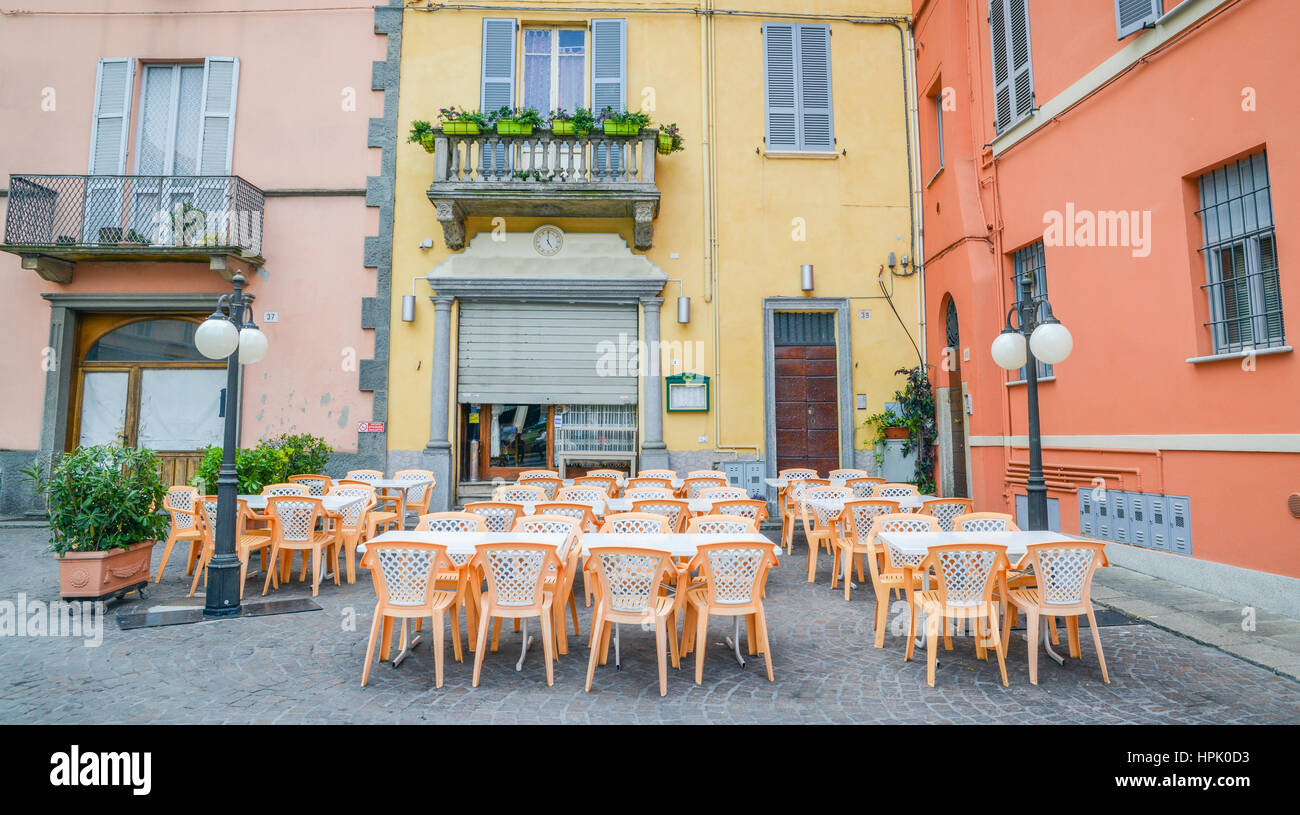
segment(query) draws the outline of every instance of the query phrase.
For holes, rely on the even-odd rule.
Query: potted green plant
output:
[[[55,553],[59,568],[61,594],[62,598],[98,600],[140,588],[149,582],[152,546],[167,534],[167,517],[160,513],[167,490],[156,453],[150,449],[109,446],[85,446],[49,462],[39,459],[21,471],[34,485],[36,492],[44,499],[49,520],[50,550]]]
[[[452,106],[440,109],[439,122],[444,133],[450,135],[478,135],[489,127],[489,117],[477,111],[465,111]]]
[[[435,151],[435,142],[436,134],[430,122],[423,120],[416,120],[411,123],[411,127],[408,139],[409,143],[421,144],[427,152],[432,153]]]
[[[602,126],[603,131],[606,135],[625,136],[636,136],[642,128],[649,124],[650,119],[647,114],[639,112],[617,112],[606,106],[602,111],[598,119]]]
[[[661,125],[658,132],[656,148],[658,153],[662,155],[667,155],[684,149],[684,139],[680,134],[677,123],[671,123],[667,125]]]
[[[555,110],[550,113],[550,122],[553,135],[569,135],[588,136],[595,125],[595,118],[589,109],[579,107],[572,113],[565,110]]]
[[[532,134],[534,126],[541,126],[541,114],[534,108],[515,108],[503,107],[492,113],[491,118],[495,124],[497,135],[514,136],[528,136]]]

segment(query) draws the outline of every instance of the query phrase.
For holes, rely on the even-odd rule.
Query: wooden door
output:
[[[838,377],[835,345],[779,345],[774,348],[775,366],[775,405],[777,470],[798,467],[814,468],[822,476],[841,466],[839,452]]]

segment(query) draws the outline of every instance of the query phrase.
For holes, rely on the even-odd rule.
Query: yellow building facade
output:
[[[425,466],[440,478],[435,507],[473,499],[473,486],[532,468],[578,472],[591,467],[711,469],[733,461],[762,462],[745,470],[751,488],[786,466],[878,468],[864,418],[883,409],[904,382],[894,371],[923,363],[922,285],[913,260],[921,253],[909,11],[907,0],[796,3],[789,0],[748,0],[740,5],[625,2],[408,5],[402,13],[393,195],[387,439],[390,467]],[[503,102],[540,109],[543,123],[528,137],[453,134],[437,120],[441,108],[493,109]],[[561,136],[545,124],[550,110],[606,107],[646,112],[651,122],[638,136]],[[678,125],[684,149],[665,155],[654,150],[662,124]],[[428,149],[405,138],[418,119],[436,128]]]

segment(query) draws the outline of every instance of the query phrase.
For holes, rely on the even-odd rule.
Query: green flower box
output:
[[[497,121],[496,127],[497,133],[504,136],[527,136],[532,135],[533,129],[533,125],[529,124],[521,124],[517,122],[505,120]]]
[[[585,129],[580,131],[576,129],[574,122],[570,121],[554,121],[552,124],[552,131],[554,135],[566,135],[570,136],[574,135],[585,136],[589,135],[590,129]]]
[[[443,133],[450,135],[476,135],[480,133],[480,129],[477,123],[465,121],[448,121],[443,126]]]
[[[657,136],[657,152],[662,155],[669,155],[673,149],[673,136],[666,134],[660,132]]]
[[[638,134],[641,128],[635,124],[626,124],[607,121],[603,126],[603,130],[606,135],[619,136],[634,136]]]
[[[436,136],[432,133],[421,134],[421,144],[427,153],[434,153],[436,149]]]

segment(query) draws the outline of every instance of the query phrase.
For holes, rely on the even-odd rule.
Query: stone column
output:
[[[644,314],[646,359],[641,360],[640,368],[644,383],[644,402],[642,406],[644,418],[644,433],[638,470],[649,468],[664,468],[668,466],[668,458],[663,436],[663,403],[661,359],[659,347],[660,337],[660,320],[663,297],[641,297],[641,302]]]
[[[453,475],[451,456],[451,445],[448,438],[451,343],[451,310],[455,297],[435,295],[430,297],[435,307],[435,332],[433,350],[430,419],[430,437],[423,454],[425,468],[435,473],[436,485],[430,504],[430,511],[445,511],[449,509]]]

